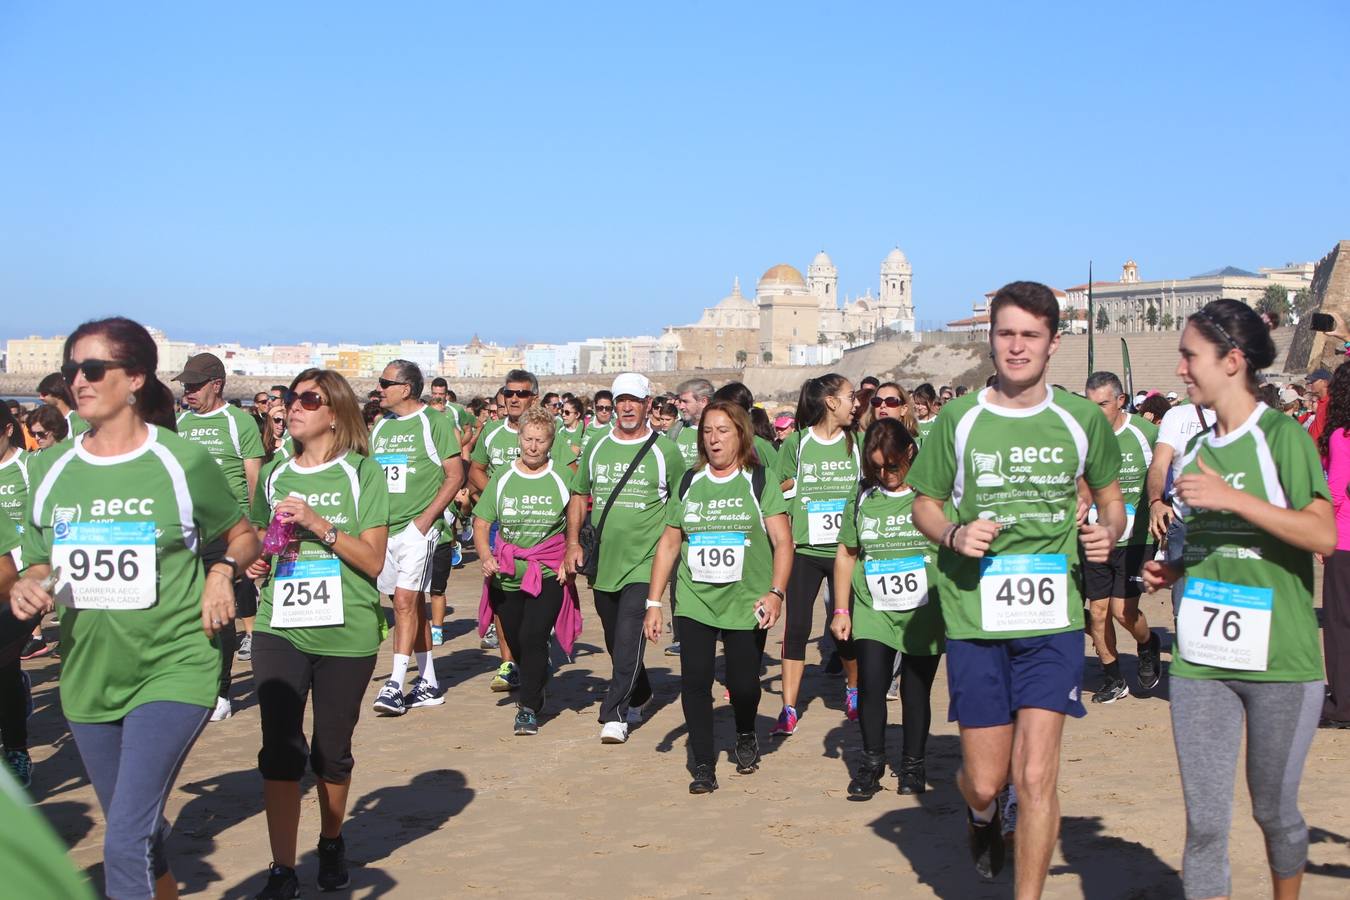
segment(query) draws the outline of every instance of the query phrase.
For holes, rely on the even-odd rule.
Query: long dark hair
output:
[[[808,379],[802,386],[795,414],[796,426],[799,430],[805,430],[823,421],[828,410],[825,400],[836,392],[848,380],[839,373],[829,373],[820,377]],[[846,447],[850,455],[853,451],[853,438],[852,429],[845,427]]]
[[[9,431],[8,438],[11,446],[16,446],[21,450],[25,449],[23,432],[22,427],[9,408],[8,404],[0,403],[0,436]]]
[[[1221,299],[1210,302],[1187,319],[1207,341],[1214,345],[1220,358],[1235,349],[1241,352],[1247,364],[1247,386],[1254,396],[1259,386],[1257,373],[1271,365],[1275,360],[1277,353],[1269,328],[1257,312],[1243,302],[1232,299]]]
[[[880,486],[880,474],[872,460],[872,454],[879,450],[886,461],[903,461],[906,467],[905,476],[917,450],[917,442],[900,420],[895,418],[885,418],[874,421],[868,428],[864,437],[862,457],[862,484],[864,488]]]
[[[1330,441],[1335,431],[1350,430],[1350,360],[1339,365],[1333,374],[1328,390],[1327,419],[1317,439],[1318,450],[1323,459],[1330,459]]]
[[[148,331],[138,323],[126,317],[111,317],[82,323],[66,340],[63,352],[63,361],[69,363],[74,345],[81,339],[87,337],[101,337],[111,345],[117,360],[123,362],[128,373],[145,375],[145,383],[140,391],[136,393],[134,408],[144,422],[176,431],[174,395],[157,377],[158,357],[157,346]]]

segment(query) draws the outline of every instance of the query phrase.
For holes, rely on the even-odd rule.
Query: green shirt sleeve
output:
[[[442,463],[460,455],[461,447],[453,425],[445,414],[429,414],[428,419],[431,424],[432,437],[434,448]]]
[[[672,480],[672,495],[665,507],[664,524],[671,527],[682,528],[682,521],[684,504],[679,495],[680,482]]]
[[[235,407],[231,406],[231,412],[227,413],[234,416],[239,435],[240,455],[242,459],[250,459],[261,458],[265,456],[265,452],[262,442],[261,435],[255,422],[251,416]]]
[[[652,451],[661,453],[665,461],[667,477],[667,483],[670,487],[671,497],[675,496],[686,469],[683,457],[675,443],[667,438],[663,437],[658,440]],[[577,474],[580,479],[581,473],[580,467]]]
[[[765,518],[774,515],[787,513],[788,507],[778,483],[766,477],[766,483],[761,500],[761,512]]]
[[[778,452],[771,442],[757,435],[755,436],[754,443],[758,456],[760,457],[761,465],[770,471],[774,470],[778,464]]]
[[[260,472],[249,510],[250,523],[256,528],[265,528],[270,524],[271,514],[270,504],[267,497],[267,488],[268,480],[276,469],[284,460],[276,459],[264,466]]]
[[[1120,473],[1121,455],[1118,440],[1104,417],[1094,409],[1078,419],[1085,429],[1087,437],[1088,450],[1084,471],[1084,478],[1089,487],[1094,490],[1100,489],[1118,479]]]
[[[583,448],[578,461],[578,467],[572,482],[572,489],[575,494],[588,496],[592,493],[591,462],[598,442],[589,442]]]
[[[0,554],[6,554],[20,546],[22,542],[14,522],[6,515],[0,515]]]
[[[389,522],[389,497],[386,478],[380,465],[368,457],[355,456],[354,461],[359,460],[357,466],[361,500],[357,513],[357,534],[374,527],[387,526]]]
[[[1272,428],[1271,455],[1275,462],[1280,482],[1291,509],[1300,510],[1317,498],[1331,500],[1330,491],[1320,461],[1315,443],[1309,435],[1290,418],[1276,412],[1264,414],[1279,427]]]
[[[955,419],[945,406],[940,412],[929,433],[925,439],[906,480],[918,493],[931,498],[944,501],[950,497],[954,486],[956,471],[955,444]]]
[[[857,507],[860,496],[856,495],[847,501],[844,511],[838,538],[839,543],[849,548],[857,548],[859,544],[856,525]]]
[[[193,516],[201,531],[200,536],[202,544],[209,543],[229,531],[241,518],[241,509],[220,468],[205,450],[194,444],[187,444],[182,453],[181,458],[194,508]]]
[[[510,472],[510,466],[502,468],[489,479],[473,511],[473,515],[488,522],[495,522],[497,518],[496,498],[498,485],[504,474]]]
[[[783,480],[795,479],[799,452],[801,431],[793,431],[784,441],[777,453],[776,467],[770,470],[775,477],[770,479],[779,485]]]
[[[488,448],[488,440],[491,434],[494,429],[486,425],[481,431],[474,445],[471,455],[471,462],[480,464],[486,467],[489,463]]]

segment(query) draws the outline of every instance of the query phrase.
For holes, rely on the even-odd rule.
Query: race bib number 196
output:
[[[693,581],[712,584],[734,583],[741,580],[744,566],[746,537],[740,532],[710,532],[689,535],[687,562]]]
[[[981,560],[980,586],[982,629],[987,632],[1044,631],[1068,627],[1067,558],[1064,554],[1025,554],[988,557]]]
[[[1189,577],[1180,605],[1177,624],[1177,640],[1181,656],[1189,663],[1227,669],[1264,672],[1268,666],[1268,653],[1273,601],[1273,589],[1232,584]]]
[[[284,562],[277,565],[273,581],[271,626],[275,628],[299,628],[340,625],[344,622],[340,561],[335,558]]]
[[[52,552],[52,565],[61,569],[61,580],[56,597],[57,603],[77,609],[128,610],[149,608],[155,604],[157,596],[156,531],[154,522],[76,523],[56,524]]]
[[[383,467],[386,477],[388,493],[393,494],[401,494],[406,493],[406,481],[408,465],[408,455],[400,453],[390,453],[375,455],[376,461]]]

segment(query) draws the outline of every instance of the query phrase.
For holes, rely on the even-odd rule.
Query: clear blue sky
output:
[[[1172,3],[806,4],[651,4],[267,3],[7,3],[0,7],[0,301],[5,309],[0,336],[65,332],[86,317],[123,312],[192,340],[466,339],[473,333],[506,342],[645,333],[693,320],[740,276],[747,294],[767,267],[783,261],[804,269],[819,248],[833,255],[845,294],[876,287],[879,261],[896,244],[912,259],[920,319],[954,319],[985,291],[1018,277],[1065,286],[1085,280],[1088,259],[1109,279],[1133,256],[1145,277],[1182,277],[1229,264],[1247,268],[1318,258],[1350,233],[1350,131],[1345,110],[1350,9],[1343,1]]]

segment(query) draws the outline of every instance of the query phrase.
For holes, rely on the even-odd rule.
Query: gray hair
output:
[[[532,393],[537,395],[539,391],[539,386],[537,377],[529,371],[521,369],[512,369],[506,375],[504,379],[504,384],[525,382],[529,383]]]
[[[702,378],[693,378],[680,383],[676,391],[676,397],[680,396],[687,392],[692,394],[697,399],[710,400],[715,392],[713,384],[709,380]]]
[[[1088,392],[1107,387],[1111,388],[1115,398],[1124,394],[1124,389],[1118,376],[1111,372],[1099,371],[1091,374],[1087,380],[1085,390]]]
[[[396,367],[400,380],[406,383],[409,387],[409,396],[413,398],[420,398],[424,387],[424,377],[419,365],[414,362],[404,359],[394,359],[387,365]]]

